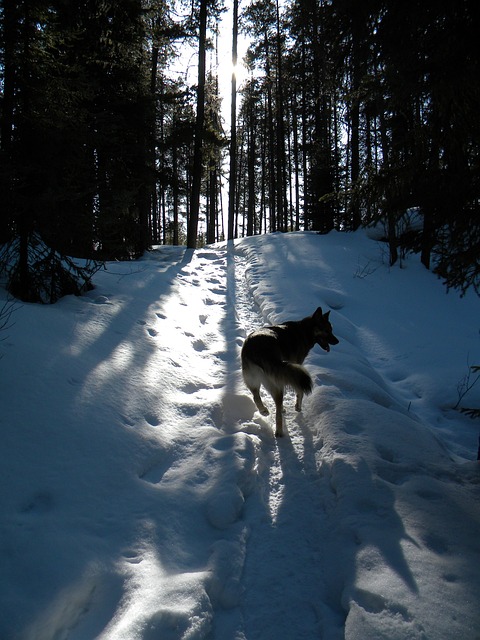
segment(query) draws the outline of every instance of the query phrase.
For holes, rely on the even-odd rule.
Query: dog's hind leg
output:
[[[304,396],[303,392],[299,392],[301,393],[297,393],[296,397],[295,410],[299,412],[300,411],[302,410],[302,406],[303,396]]]
[[[281,437],[284,435],[283,432],[283,399],[284,395],[283,390],[277,391],[273,394],[272,394],[275,402],[276,408],[276,424],[275,437]]]
[[[260,389],[258,388],[252,387],[248,385],[248,387],[251,392],[253,396],[253,399],[256,405],[259,412],[263,415],[269,415],[269,411],[265,405],[264,405],[260,395]]]

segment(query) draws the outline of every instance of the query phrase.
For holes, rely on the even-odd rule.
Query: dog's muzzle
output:
[[[338,345],[339,341],[333,334],[331,336],[325,337],[321,337],[317,339],[317,344],[328,353],[330,350],[330,345],[335,346],[333,345]]]

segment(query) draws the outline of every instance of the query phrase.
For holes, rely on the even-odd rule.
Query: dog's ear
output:
[[[331,310],[327,311],[324,315],[321,307],[318,307],[314,314],[313,315],[313,319],[318,322],[322,320],[322,318],[327,320],[328,321],[330,313]]]

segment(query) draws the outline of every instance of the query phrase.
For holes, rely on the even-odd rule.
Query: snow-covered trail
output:
[[[334,638],[334,629],[342,630],[345,616],[333,593],[327,594],[323,583],[325,542],[327,535],[325,523],[324,490],[325,480],[319,476],[309,426],[293,409],[294,396],[287,398],[288,437],[280,441],[275,440],[271,417],[263,418],[257,414],[240,377],[239,349],[246,334],[266,322],[254,300],[245,271],[248,265],[245,255],[230,244],[220,260],[213,250],[197,253],[192,261],[181,269],[182,285],[192,309],[196,304],[189,286],[201,283],[198,309],[204,303],[209,306],[215,295],[226,295],[226,305],[222,314],[209,308],[202,316],[202,326],[225,340],[225,352],[220,364],[206,352],[212,377],[223,379],[222,420],[215,423],[222,430],[235,433],[237,438],[245,432],[255,454],[250,461],[255,472],[247,491],[242,488],[246,501],[238,515],[244,527],[244,561],[240,575],[239,596],[234,604],[240,605],[241,617],[233,616],[225,629],[222,624],[222,610],[216,610],[215,637],[244,637],[250,639],[309,638],[320,637],[329,629],[329,638]],[[195,344],[212,345],[212,334],[199,332],[197,327]],[[218,510],[223,513],[228,510],[223,492],[220,492]],[[237,629],[231,629],[232,620],[237,620]],[[173,311],[171,321],[177,316]]]
[[[328,640],[478,640],[479,615],[477,609],[480,515],[478,507],[478,465],[461,456],[476,444],[477,431],[455,414],[439,408],[452,399],[452,369],[463,363],[459,346],[457,360],[440,348],[450,336],[452,323],[476,359],[478,302],[446,297],[423,270],[410,275],[405,271],[387,273],[381,265],[370,279],[352,275],[361,263],[373,264],[379,249],[363,234],[321,236],[301,233],[257,237],[193,251],[163,246],[135,263],[112,263],[95,277],[96,289],[81,298],[67,297],[52,307],[26,305],[18,311],[0,360],[8,374],[0,387],[1,419],[0,638],[8,640]],[[316,383],[300,414],[294,412],[292,395],[286,399],[286,438],[275,440],[271,418],[259,415],[241,380],[239,352],[246,334],[260,325],[310,315],[317,306],[332,310],[332,322],[340,343],[328,355],[314,348],[306,363]],[[444,442],[457,443],[457,457]]]
[[[141,414],[158,435],[163,451],[160,462],[154,458],[141,473],[141,480],[156,491],[162,508],[167,508],[168,525],[154,517],[155,528],[154,543],[140,561],[136,553],[128,578],[127,598],[121,601],[111,622],[99,637],[103,639],[131,638],[174,638],[233,637],[243,627],[238,609],[242,593],[241,580],[243,572],[248,529],[242,517],[245,500],[254,487],[256,458],[254,446],[250,438],[236,428],[238,420],[252,418],[254,408],[239,388],[238,356],[244,334],[235,311],[240,308],[244,318],[255,315],[243,301],[246,297],[243,278],[244,260],[236,258],[233,244],[221,249],[186,251],[171,282],[150,310],[151,321],[142,320],[146,334],[153,341],[156,354],[142,373],[154,381],[159,395],[147,398],[135,391],[133,412],[128,412],[127,424],[136,425]]]
[[[157,523],[157,550],[151,549],[139,558],[134,555],[136,565],[129,572],[129,583],[135,585],[130,607],[121,602],[116,615],[101,638],[130,638],[144,615],[144,624],[165,633],[165,613],[173,604],[191,619],[197,617],[204,624],[189,630],[201,636],[210,625],[215,638],[245,637],[249,639],[308,638],[322,636],[328,628],[330,639],[341,633],[345,616],[340,603],[341,592],[326,591],[322,578],[325,571],[324,555],[327,532],[325,524],[325,481],[318,473],[309,424],[293,411],[293,396],[286,401],[288,437],[279,442],[274,437],[271,419],[257,415],[240,376],[239,353],[245,334],[269,320],[259,313],[245,272],[249,262],[241,250],[231,245],[185,253],[170,284],[138,323],[155,349],[151,359],[141,373],[153,382],[159,393],[134,391],[125,419],[133,428],[142,418],[168,448],[166,461],[147,463],[139,476],[160,494],[181,496],[188,510],[172,506],[171,517],[177,522],[174,530]],[[178,586],[166,596],[157,595],[148,606],[146,583],[157,580],[157,588],[161,593],[165,578],[155,563],[162,565],[165,547],[177,557],[186,557],[187,574],[169,561],[169,572],[177,573]],[[196,512],[191,511],[189,493]],[[189,531],[197,531],[198,541]]]
[[[242,580],[242,633],[250,640],[276,640],[280,638],[324,638],[325,629],[330,629],[329,637],[333,639],[335,629],[341,629],[344,617],[336,608],[341,606],[326,590],[322,578],[324,571],[324,546],[326,537],[324,481],[319,475],[311,442],[311,433],[302,416],[294,411],[294,398],[291,394],[286,400],[287,437],[280,440],[275,439],[271,416],[266,418],[256,415],[254,420],[245,420],[236,427],[247,432],[255,442],[257,479],[255,491],[248,499],[242,516],[249,530]],[[237,251],[235,272],[236,308],[238,321],[246,334],[270,320],[262,316],[245,278],[246,258]],[[264,393],[267,403],[272,408],[272,400]],[[329,602],[334,603],[335,611],[330,608]],[[244,388],[238,392],[246,393]]]

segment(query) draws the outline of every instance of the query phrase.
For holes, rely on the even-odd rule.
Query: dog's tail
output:
[[[289,387],[290,387],[297,393],[311,394],[313,385],[311,376],[303,366],[283,361],[280,370],[280,375],[284,376],[284,384]]]
[[[298,394],[311,394],[313,385],[311,377],[307,371],[303,366],[285,361],[280,361],[273,364],[262,362],[261,367],[269,379],[278,387],[288,387],[292,389]]]

